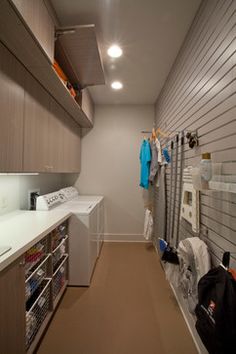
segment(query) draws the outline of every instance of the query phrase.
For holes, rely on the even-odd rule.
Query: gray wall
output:
[[[139,151],[142,138],[141,130],[151,130],[154,118],[154,105],[106,105],[104,106],[96,106],[94,128],[85,135],[82,140],[81,173],[76,184],[81,194],[96,194],[105,196],[106,215],[105,220],[105,238],[109,240],[144,240],[142,235],[143,231],[144,209],[142,195],[142,191],[139,185],[139,176],[140,172],[139,159]]]
[[[202,152],[211,152],[213,162],[223,162],[223,174],[236,174],[236,68],[236,1],[224,0],[204,0],[202,4],[162,91],[156,103],[156,125],[164,130],[198,130],[199,138],[199,148],[191,150],[185,143],[184,166],[193,165],[200,162]],[[217,192],[201,192],[201,229],[200,236],[206,240],[211,251],[213,263],[218,263],[224,250],[236,251],[236,194]],[[187,222],[181,222],[180,229],[180,237],[185,238],[194,234]],[[171,168],[167,168],[167,177],[168,199],[170,195],[170,183],[169,174]],[[174,209],[176,222],[178,217],[178,197]],[[231,265],[236,265],[234,253]],[[156,191],[156,204],[158,201],[158,192]],[[158,215],[156,215],[156,227],[158,222]],[[205,238],[207,228],[209,235]]]

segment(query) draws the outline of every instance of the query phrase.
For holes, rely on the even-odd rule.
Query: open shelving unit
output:
[[[79,105],[71,95],[56,73],[47,55],[42,48],[32,32],[18,12],[11,0],[1,0],[0,5],[0,41],[6,45],[6,46],[27,69],[40,83],[45,89],[81,127],[85,127],[88,128],[93,126],[93,122],[88,118]],[[104,83],[103,71],[97,46],[95,46],[95,34],[93,26],[85,26],[82,31],[88,31],[91,40],[86,44],[89,46],[94,45],[92,52],[97,54],[97,67],[99,80],[100,83]],[[76,78],[78,78],[77,74],[84,79],[90,71],[94,77],[94,64],[92,69],[89,62],[85,57],[84,63],[81,67],[84,73],[83,75],[82,72],[76,73]],[[88,83],[93,84],[97,84],[98,81],[92,83],[90,79],[87,81],[82,78],[84,85]],[[67,63],[71,63],[73,66],[73,59],[69,59],[67,54]],[[67,65],[66,71],[74,72],[74,68],[68,69]],[[65,44],[68,38],[66,34],[67,39],[60,40]],[[81,47],[86,49],[86,45],[81,43]],[[87,70],[85,65],[87,61],[88,66]],[[84,39],[86,40],[86,35],[83,35]],[[67,51],[64,50],[64,56]]]
[[[57,306],[65,290],[68,283],[68,246],[67,223],[63,223],[55,229],[43,239],[37,243],[24,254],[25,274],[25,297],[26,319],[26,323],[25,340],[27,353],[33,353]]]

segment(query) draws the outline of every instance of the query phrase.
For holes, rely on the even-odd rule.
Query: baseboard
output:
[[[171,283],[169,283],[174,294],[178,304],[183,316],[187,326],[195,344],[197,350],[199,354],[208,354],[208,352],[202,342],[195,328],[195,321],[191,313],[189,313],[186,302],[181,293],[176,289],[175,289]]]
[[[202,342],[195,328],[195,321],[192,315],[188,310],[187,306],[186,301],[179,290],[174,288],[174,286],[170,283],[169,283],[177,302],[185,321],[189,331],[191,335],[197,350],[199,354],[208,354],[208,352]],[[164,272],[165,272],[164,265],[160,260]],[[158,257],[159,253],[157,247],[155,247]]]
[[[104,242],[151,242],[145,240],[143,234],[116,234],[106,233],[108,234],[104,234]]]

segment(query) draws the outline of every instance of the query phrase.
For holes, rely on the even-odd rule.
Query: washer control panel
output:
[[[63,202],[59,194],[59,192],[55,192],[47,194],[38,197],[36,203],[36,210],[49,210],[61,203]]]

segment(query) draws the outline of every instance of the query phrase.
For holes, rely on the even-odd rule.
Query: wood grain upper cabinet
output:
[[[83,111],[91,122],[93,125],[94,119],[94,104],[90,94],[87,88],[84,88],[81,92],[81,102],[80,104]]]
[[[48,131],[49,129],[48,156],[50,162],[49,164],[52,172],[64,172],[64,166],[63,151],[64,147],[63,143],[64,129],[64,111],[57,103],[54,99],[50,98],[50,107],[49,126]]]
[[[79,172],[80,168],[80,129],[67,114],[59,104],[53,99],[49,95],[31,75],[27,74],[25,86],[25,103],[24,146],[24,172]]]
[[[11,0],[20,15],[44,51],[51,62],[53,63],[54,57],[54,37],[55,33],[54,24],[52,19],[45,4],[45,0]]]
[[[50,131],[49,146],[49,154],[52,168],[52,172],[80,172],[80,157],[81,153],[80,142],[80,129],[78,126],[58,104],[51,98],[50,108],[49,131]]]
[[[64,160],[68,170],[72,172],[80,172],[81,164],[81,148],[80,129],[76,123],[71,119],[67,118],[64,133]]]
[[[25,287],[24,268],[22,264],[22,260],[21,258],[0,272],[0,347],[0,352],[5,354],[25,354]]]
[[[24,103],[24,80],[25,70],[3,45],[0,43],[0,127],[1,125],[0,134],[0,172],[17,172],[22,171],[23,139],[23,125]]]
[[[48,94],[36,80],[27,72],[25,83],[25,113],[24,120],[25,118],[24,131],[24,157],[23,162],[24,171],[29,172],[50,172],[50,161],[48,152],[49,146],[49,110],[50,98]]]

